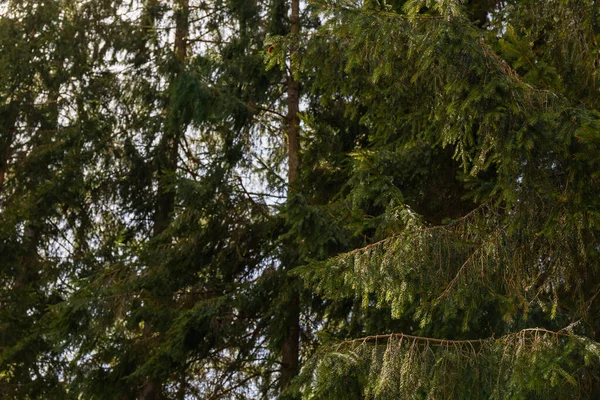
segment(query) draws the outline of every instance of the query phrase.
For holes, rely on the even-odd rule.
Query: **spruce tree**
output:
[[[478,398],[597,398],[600,394],[598,219],[599,124],[598,81],[598,5],[593,0],[467,0],[255,0],[196,0],[10,1],[0,3],[0,397],[10,399],[202,399],[298,398],[317,399]]]
[[[107,199],[105,214],[96,222],[95,231],[103,233],[89,255],[102,261],[93,263],[89,275],[77,282],[76,291],[57,310],[58,326],[74,340],[75,361],[70,371],[73,391],[89,398],[131,398],[150,399],[200,397],[224,398],[252,393],[263,384],[269,391],[271,363],[262,361],[264,348],[261,344],[263,327],[257,323],[255,298],[248,300],[252,280],[262,266],[261,247],[269,217],[267,207],[248,193],[239,175],[239,166],[247,162],[258,104],[266,102],[269,79],[262,63],[264,30],[259,15],[262,9],[246,2],[148,2],[121,5],[123,30],[130,39],[114,62],[120,91],[112,101],[118,115],[114,165],[110,166],[112,196]]]
[[[244,1],[220,2],[105,2],[51,1],[47,2],[5,2],[6,14],[2,16],[3,44],[2,113],[2,239],[3,274],[2,389],[7,398],[162,398],[251,396],[261,385],[269,392],[271,361],[264,363],[263,328],[257,321],[258,298],[248,300],[249,288],[263,262],[262,243],[270,217],[267,206],[249,194],[239,176],[239,166],[247,163],[259,104],[268,103],[270,79],[263,66],[264,9]],[[15,288],[12,282],[27,274],[29,280]]]
[[[101,191],[87,172],[88,165],[97,166],[98,154],[106,150],[112,118],[104,108],[107,95],[113,88],[104,74],[105,54],[100,43],[119,48],[118,40],[103,35],[101,20],[110,17],[112,10],[91,4],[79,5],[70,1],[44,1],[5,1],[0,4],[1,54],[0,99],[2,157],[0,163],[0,250],[1,266],[0,391],[2,398],[67,398],[71,396],[65,380],[70,359],[52,335],[55,320],[48,318],[49,310],[63,302],[71,294],[73,280],[86,270],[82,262],[93,216],[89,198]]]
[[[319,1],[315,17],[325,15],[323,27],[303,40],[297,68],[308,77],[314,106],[305,114],[307,148],[323,155],[306,154],[303,160],[308,197],[304,212],[297,213],[297,229],[325,231],[321,241],[301,241],[314,260],[295,272],[322,298],[313,310],[319,313],[316,349],[296,382],[298,393],[306,398],[594,398],[598,392],[597,304],[598,280],[596,202],[597,141],[596,70],[595,53],[597,8],[594,2],[517,2],[474,2],[465,5],[455,1],[367,2]],[[327,194],[314,175],[327,179],[336,192]],[[345,123],[326,118],[337,108]],[[284,38],[274,38],[281,48],[290,43]],[[345,153],[332,158],[332,149]]]

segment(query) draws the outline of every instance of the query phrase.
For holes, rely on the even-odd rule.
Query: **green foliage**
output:
[[[594,94],[584,99],[569,86],[585,87],[592,73],[582,71],[587,52],[554,58],[563,46],[593,46],[595,37],[583,34],[566,40],[564,25],[553,32],[532,4],[508,2],[490,13],[486,32],[473,25],[457,2],[406,2],[401,12],[364,8],[351,2],[322,3],[319,11],[329,16],[318,32],[306,37],[298,66],[311,84],[308,88],[324,107],[341,106],[345,117],[363,127],[336,173],[345,173],[348,179],[323,205],[349,233],[363,238],[363,245],[348,237],[343,243],[355,248],[321,261],[314,261],[295,271],[323,299],[324,331],[340,339],[396,331],[450,339],[497,337],[529,327],[560,329],[576,320],[590,325],[578,325],[578,332],[594,339],[596,318],[590,310],[598,289],[596,193],[598,181],[583,177],[582,170],[592,174],[598,168],[590,163],[594,146],[585,137],[598,137]],[[443,393],[439,380],[422,389],[413,379],[435,375],[428,367],[456,354],[441,355],[433,352],[423,368],[413,358],[391,361],[382,356],[371,364],[377,366],[375,375],[357,372],[371,370],[368,353],[332,354],[315,352],[314,363],[306,367],[301,392],[308,398],[339,398],[344,385],[358,385],[357,398],[403,398],[401,365],[410,365],[408,396],[437,398],[458,397],[536,398],[571,395],[581,389],[590,398],[596,390],[597,367],[584,364],[588,348],[581,346],[566,368],[558,360],[569,347],[566,342],[546,342],[553,355],[534,357],[530,382],[511,378],[494,391],[493,380],[475,382],[449,372],[439,373],[455,385],[472,384]],[[482,363],[465,356],[464,375],[497,374],[492,353],[481,352]],[[568,15],[569,24],[583,16],[573,3],[549,2],[542,15]],[[517,348],[501,340],[497,343],[512,371],[521,363]],[[532,43],[542,28],[527,28],[533,19],[545,28],[544,35],[561,35],[562,41]],[[399,322],[388,321],[378,328],[369,323],[369,315],[377,314],[377,308]],[[545,392],[544,379],[553,380],[557,386],[576,385],[565,393]],[[325,131],[319,118],[306,116],[308,132]],[[378,377],[388,377],[390,386],[378,386]],[[572,376],[582,370],[587,371],[582,382]],[[570,63],[582,68],[575,79]],[[280,38],[278,48],[285,48],[286,39]],[[403,350],[391,343],[390,352]],[[344,216],[338,210],[353,210]],[[346,329],[344,323],[359,327]]]
[[[598,94],[598,2],[590,0],[409,0],[314,0],[302,5],[301,34],[290,34],[289,2],[282,0],[144,1],[0,0],[0,397],[8,399],[251,398],[359,399],[438,398],[533,399],[598,398],[600,391],[600,273],[598,236],[600,232],[600,106]],[[291,70],[300,86],[301,167],[291,187],[285,178],[287,91]],[[282,354],[292,325],[301,322],[301,375],[281,391]]]
[[[591,378],[579,368],[579,359],[585,354],[591,354],[586,367],[598,366],[599,357],[597,346],[585,338],[537,329],[522,331],[495,339],[453,341],[433,339],[400,334],[375,336],[345,342],[323,349],[323,353],[309,362],[300,379],[304,399],[337,399],[341,398],[372,399],[479,398],[500,399],[513,398],[517,399],[540,398],[558,399],[590,396]]]

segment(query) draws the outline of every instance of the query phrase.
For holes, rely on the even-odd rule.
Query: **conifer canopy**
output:
[[[600,399],[600,4],[589,0],[0,0],[0,399],[117,399],[122,400],[209,399],[368,400],[420,399]]]

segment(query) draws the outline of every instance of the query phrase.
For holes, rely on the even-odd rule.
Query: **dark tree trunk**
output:
[[[14,105],[12,103],[6,111],[3,121],[2,129],[4,132],[0,137],[0,197],[2,194],[5,180],[11,154],[11,150],[14,138],[15,128],[17,118]]]
[[[291,188],[299,170],[300,159],[299,124],[298,111],[299,113],[299,83],[295,80],[293,66],[291,61],[296,52],[295,37],[290,48],[290,74],[288,78],[288,112],[287,116],[288,158],[288,182]],[[290,31],[291,35],[298,35],[300,31],[300,19],[299,0],[292,0],[291,4]]]
[[[155,205],[153,220],[153,236],[162,235],[169,225],[175,206],[176,194],[171,185],[173,177],[177,170],[178,165],[179,143],[181,139],[182,129],[179,122],[165,124],[165,131],[158,146],[157,163],[157,197]],[[175,35],[174,53],[179,63],[179,69],[174,73],[174,80],[184,67],[187,57],[187,38],[189,31],[189,0],[176,0],[175,20],[176,24]],[[162,386],[159,378],[150,376],[144,382],[138,393],[138,400],[158,400],[162,398]],[[153,335],[153,328],[149,322],[144,331],[144,335],[147,339]]]
[[[300,298],[297,287],[292,282],[290,286],[291,291],[288,302],[288,316],[286,336],[282,348],[281,390],[285,390],[289,385],[291,381],[299,372],[300,326]],[[299,116],[299,84],[293,75],[293,67],[290,61],[290,75],[288,79],[288,110],[287,117],[288,159],[288,190],[294,190],[294,183],[297,178],[300,165]],[[299,0],[292,0],[290,21],[291,21],[290,33],[295,36],[300,32],[300,10]],[[296,51],[296,47],[293,43],[290,49],[290,59],[292,59]]]
[[[178,163],[179,143],[181,136],[181,128],[179,122],[166,125],[165,132],[159,144],[157,169],[158,175],[158,190],[157,199],[155,207],[153,231],[155,236],[161,234],[168,226],[171,215],[174,211],[175,199],[175,191],[169,188],[169,180],[176,171]],[[187,56],[187,39],[189,28],[189,0],[178,0],[175,16],[176,24],[175,49],[174,47],[175,55],[180,64],[180,69],[184,68],[184,64]],[[177,70],[176,75],[181,72]]]
[[[283,390],[287,388],[292,380],[299,372],[300,326],[299,318],[300,314],[300,301],[299,294],[296,288],[294,287],[288,301],[289,313],[289,318],[287,327],[286,338],[282,347],[281,389]]]

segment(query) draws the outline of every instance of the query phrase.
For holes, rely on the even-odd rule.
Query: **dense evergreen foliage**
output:
[[[599,398],[600,385],[600,5],[592,0],[141,0],[0,0],[0,397],[8,399],[537,399]]]

